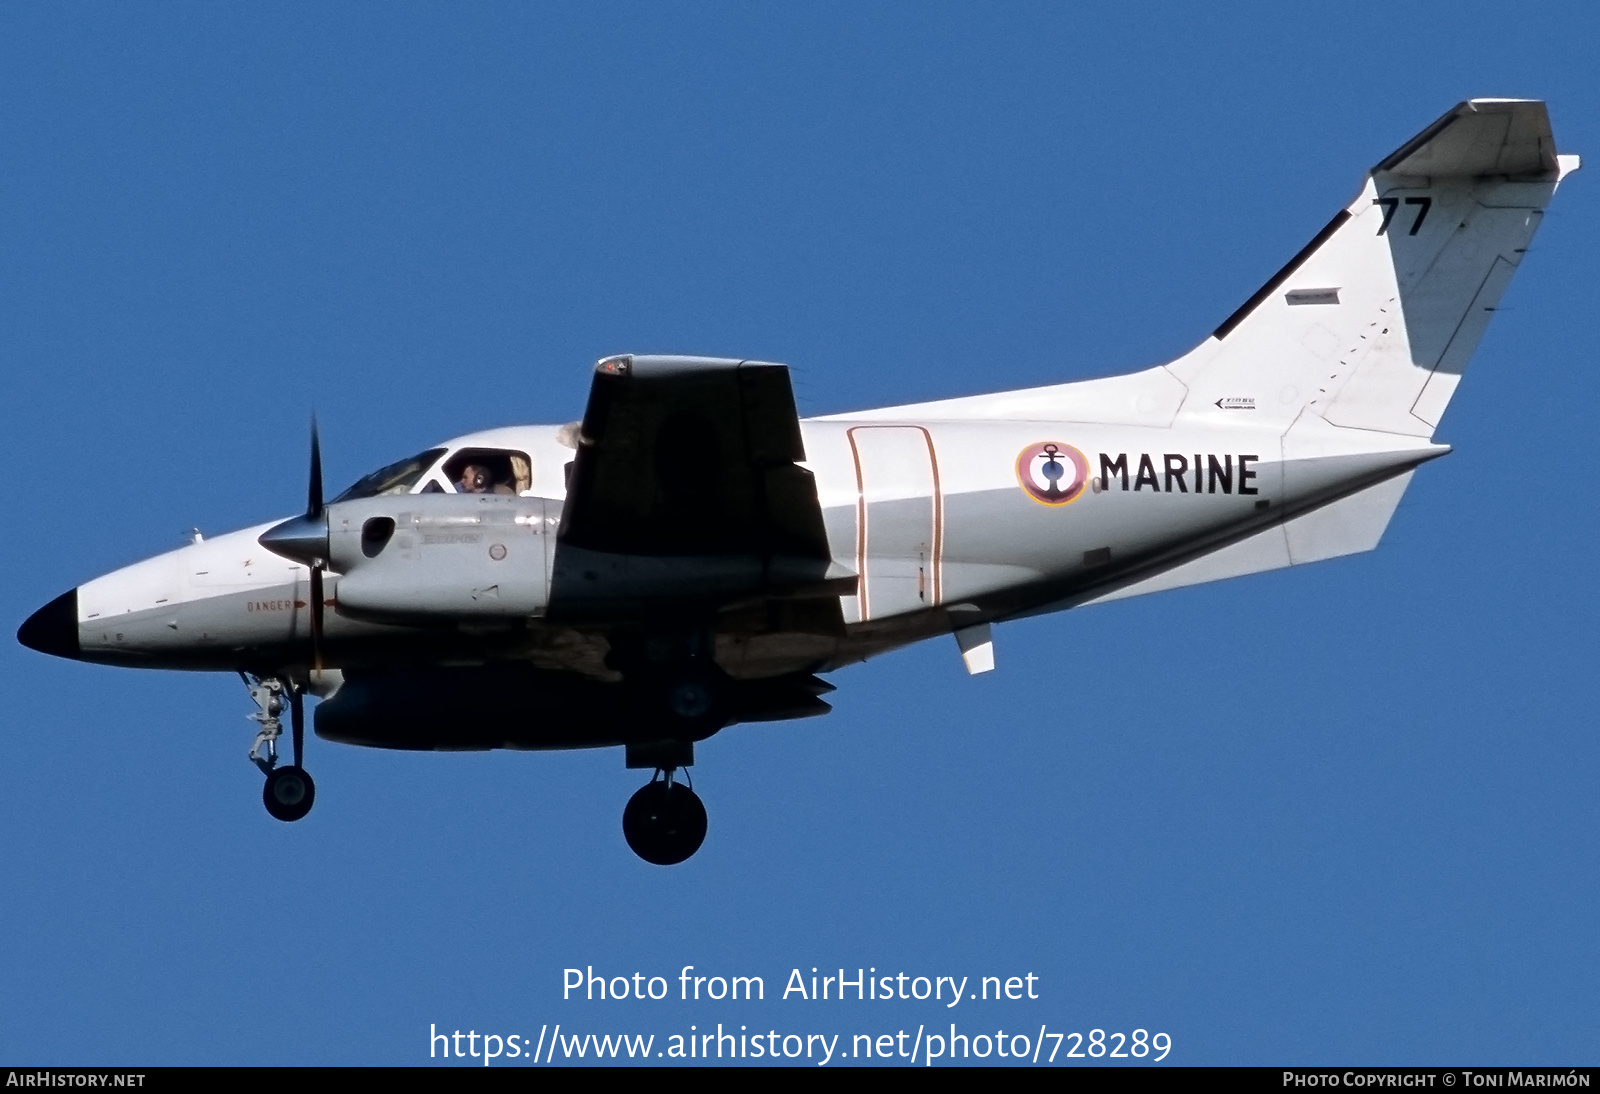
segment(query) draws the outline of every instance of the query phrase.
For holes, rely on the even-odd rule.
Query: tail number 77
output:
[[[1414,206],[1419,209],[1407,235],[1417,236],[1432,205],[1431,196],[1411,196],[1404,199],[1406,206]],[[1391,197],[1374,198],[1374,204],[1380,205],[1385,210],[1377,234],[1381,236],[1387,232],[1401,202],[1399,198]]]

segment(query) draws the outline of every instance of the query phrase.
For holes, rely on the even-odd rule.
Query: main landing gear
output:
[[[624,835],[631,849],[644,860],[656,865],[675,865],[691,857],[703,843],[707,830],[707,813],[701,801],[691,787],[675,780],[675,769],[657,770],[655,777],[631,797],[624,811],[622,820]]]
[[[268,813],[278,820],[288,822],[299,820],[308,814],[315,802],[315,784],[302,765],[304,738],[304,693],[302,688],[273,677],[254,677],[240,673],[259,711],[248,716],[259,723],[260,727],[248,757],[267,775],[262,797]],[[281,717],[286,695],[290,706],[294,764],[278,767],[277,741],[282,731]]]
[[[653,778],[629,799],[622,818],[624,836],[632,850],[648,863],[665,866],[683,863],[701,847],[707,832],[707,811],[690,783],[677,780],[693,762],[694,742],[713,735],[729,722],[727,678],[708,659],[687,658],[641,670],[639,721],[662,734],[656,741],[632,743],[626,746],[626,764],[630,768],[655,770]]]

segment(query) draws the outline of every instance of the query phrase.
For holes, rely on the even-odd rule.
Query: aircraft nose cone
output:
[[[20,643],[39,652],[70,659],[79,659],[81,654],[78,629],[78,590],[74,588],[51,601],[32,614],[18,629],[17,638]]]

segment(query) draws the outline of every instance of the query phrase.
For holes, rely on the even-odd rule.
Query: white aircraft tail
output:
[[[1463,102],[1370,171],[1360,195],[1199,347],[1166,368],[1187,387],[1183,414],[1250,414],[1253,420],[1294,419],[1307,409],[1339,427],[1431,437],[1560,180],[1578,166],[1577,156],[1557,156],[1544,102],[1482,99]]]
[[[1375,548],[1412,477],[1409,468],[1449,450],[1429,442],[1561,179],[1579,167],[1578,157],[1557,154],[1544,102],[1477,98],[1460,104],[1370,170],[1359,194],[1292,260],[1191,352],[1165,366],[1099,379],[854,413],[839,418],[888,421],[1023,420],[1145,426],[1245,426],[1265,445],[1276,436],[1285,493],[1313,496],[1308,484],[1331,469],[1349,471],[1363,462],[1394,470],[1343,496],[1331,498],[1174,567],[1082,600],[1089,604],[1357,553]]]
[[[836,415],[861,420],[1015,419],[1168,426],[1182,413],[1208,423],[1227,420],[1286,430],[1307,412],[1338,427],[1430,438],[1560,180],[1579,167],[1578,156],[1557,155],[1544,102],[1477,98],[1460,104],[1371,170],[1358,197],[1202,344],[1166,366],[1100,379]]]

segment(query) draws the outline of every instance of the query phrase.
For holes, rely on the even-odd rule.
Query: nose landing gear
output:
[[[307,772],[296,764],[274,769],[268,776],[263,791],[263,800],[268,813],[276,819],[287,822],[299,820],[308,814],[314,802],[315,794],[314,782]]]
[[[624,811],[622,820],[624,835],[631,849],[644,860],[656,865],[675,865],[691,857],[703,843],[707,830],[707,814],[701,800],[689,786],[674,780],[674,768],[658,772],[659,778],[654,778],[631,797]]]
[[[269,814],[280,821],[291,822],[304,818],[311,810],[315,797],[315,786],[311,777],[302,767],[304,736],[303,688],[274,677],[253,678],[240,673],[259,711],[248,716],[261,725],[248,756],[267,776],[262,798]],[[290,702],[294,764],[278,767],[277,741],[282,731],[281,718],[286,693]]]

